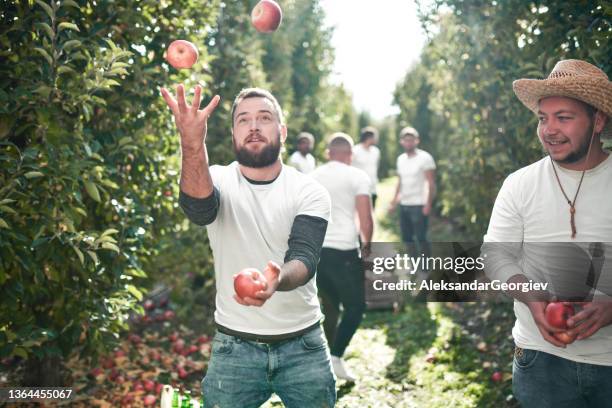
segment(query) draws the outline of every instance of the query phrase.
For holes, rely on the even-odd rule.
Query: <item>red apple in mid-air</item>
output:
[[[174,68],[179,69],[190,68],[197,62],[199,54],[195,45],[188,41],[182,40],[174,40],[169,46],[167,50],[166,59]]]
[[[545,313],[545,318],[550,325],[556,328],[563,329],[568,329],[567,320],[575,314],[573,307],[559,302],[551,302],[546,306]],[[558,340],[566,344],[569,344],[575,341],[577,335],[571,335],[567,332],[553,333],[552,335]]]
[[[503,376],[501,372],[497,371],[491,375],[491,380],[495,382],[499,382],[503,380]]]
[[[279,5],[274,0],[260,0],[251,12],[251,21],[256,30],[263,33],[269,33],[277,30],[282,20],[282,11]]]
[[[247,297],[254,298],[257,292],[265,290],[267,287],[267,282],[263,274],[255,268],[247,268],[240,271],[234,278],[234,289],[239,298],[243,298]]]

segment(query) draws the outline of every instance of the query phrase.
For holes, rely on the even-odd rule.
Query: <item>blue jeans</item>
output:
[[[423,205],[400,205],[400,226],[402,241],[408,245],[408,250],[411,256],[419,256],[421,253],[427,257],[431,254],[430,244],[427,237],[428,223],[428,216],[423,215]],[[418,249],[415,244],[415,240],[418,245]]]
[[[579,363],[540,351],[516,348],[513,363],[513,392],[522,407],[553,408],[584,408],[588,407],[597,408],[612,407],[612,366],[608,366]]]
[[[204,407],[233,408],[258,407],[268,400],[273,392],[278,395],[286,407],[307,408],[334,407],[336,399],[335,378],[333,374],[327,344],[320,326],[298,337],[274,344],[268,344],[244,340],[240,338],[217,332],[212,343],[212,353],[207,372],[201,384],[204,398]]]

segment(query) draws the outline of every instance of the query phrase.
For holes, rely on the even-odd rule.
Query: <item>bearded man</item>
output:
[[[329,350],[320,325],[322,317],[314,277],[331,210],[329,194],[320,184],[295,169],[282,164],[279,152],[288,134],[281,108],[271,92],[257,88],[244,89],[236,97],[231,110],[233,146],[237,160],[226,166],[209,165],[206,145],[207,121],[220,100],[216,95],[204,109],[199,109],[201,89],[197,86],[192,104],[187,105],[183,85],[178,86],[176,99],[162,88],[162,94],[173,113],[181,139],[182,161],[179,204],[191,221],[199,225],[206,225],[213,254],[217,289],[215,319],[217,330],[212,345],[212,354],[202,386],[205,407],[259,407],[275,392],[287,407],[332,407],[335,403],[335,379],[332,372]],[[233,276],[247,267],[264,269],[267,286],[252,297],[240,297],[234,293]]]

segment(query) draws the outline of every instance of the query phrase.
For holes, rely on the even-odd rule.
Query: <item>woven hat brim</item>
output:
[[[569,97],[583,101],[600,110],[608,116],[608,121],[601,134],[601,138],[612,138],[612,83],[604,79],[595,79],[591,78],[584,80],[574,77],[556,78],[539,80],[537,79],[520,79],[513,82],[513,89],[517,97],[527,108],[537,114],[540,99],[550,96],[564,96]]]

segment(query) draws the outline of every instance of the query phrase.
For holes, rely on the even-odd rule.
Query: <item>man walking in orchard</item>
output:
[[[591,64],[580,60],[559,61],[545,80],[521,79],[514,82],[513,89],[520,101],[538,116],[537,135],[547,155],[542,159],[509,175],[504,182],[497,196],[483,246],[488,277],[504,282],[519,283],[542,278],[540,271],[556,274],[552,287],[556,292],[538,294],[513,293],[516,321],[512,332],[516,346],[513,367],[513,384],[514,394],[523,407],[609,407],[612,400],[612,295],[610,287],[612,224],[612,160],[609,152],[602,148],[601,137],[612,135],[612,84],[604,72]],[[567,320],[568,330],[555,327],[547,320],[545,310],[553,296],[562,295],[556,287],[572,280],[571,290],[577,288],[581,278],[594,290],[583,301],[566,303],[579,309],[575,315]],[[566,263],[574,264],[577,257],[587,257],[589,268],[579,267],[559,272]],[[542,249],[554,249],[552,258]]]
[[[232,106],[232,140],[236,161],[226,166],[209,165],[206,142],[207,120],[219,102],[218,95],[203,109],[199,109],[201,89],[196,87],[193,102],[187,105],[183,85],[178,85],[176,99],[164,88],[162,94],[173,113],[181,139],[182,161],[179,204],[189,219],[199,225],[206,225],[213,254],[217,289],[215,317],[217,332],[213,341],[212,353],[202,388],[206,407],[259,407],[275,392],[287,407],[332,407],[335,403],[335,381],[331,367],[329,352],[320,324],[322,317],[316,291],[314,276],[330,212],[330,196],[316,181],[281,163],[280,150],[287,133],[282,111],[275,97],[265,89],[247,88],[238,94]],[[233,276],[247,267],[263,268],[268,287],[251,297],[241,298],[234,294]]]
[[[317,285],[320,290],[323,301],[324,323],[325,332],[331,351],[332,366],[337,377],[352,382],[356,380],[355,376],[348,370],[342,357],[344,352],[362,320],[365,309],[364,272],[358,237],[361,236],[362,247],[365,252],[369,251],[373,230],[373,225],[370,194],[370,179],[364,171],[351,166],[353,140],[345,133],[335,133],[331,137],[328,147],[329,162],[319,167],[312,173],[312,177],[323,185],[328,191],[332,199],[332,221],[328,227],[324,242],[317,274]],[[339,305],[343,308],[341,321],[338,326]],[[355,215],[360,222],[356,226]]]
[[[306,132],[301,132],[297,138],[297,150],[289,157],[288,164],[294,167],[303,173],[307,174],[313,171],[317,165],[314,157],[311,153],[315,142],[314,136],[310,133]]]
[[[380,150],[376,145],[378,141],[378,131],[375,127],[367,126],[360,131],[360,142],[353,147],[353,151],[352,166],[356,167],[366,172],[370,179],[370,192],[372,199],[372,208],[375,208],[377,197],[378,170],[380,159]]]
[[[404,153],[397,158],[397,164],[398,184],[389,211],[394,211],[398,203],[400,204],[400,227],[402,240],[408,247],[409,251],[413,256],[430,255],[430,243],[427,235],[428,227],[428,221],[436,191],[435,176],[435,170],[436,166],[433,157],[427,152],[418,148],[420,140],[418,131],[411,127],[405,127],[400,132],[400,143],[404,149]],[[416,242],[418,246],[418,252]]]

